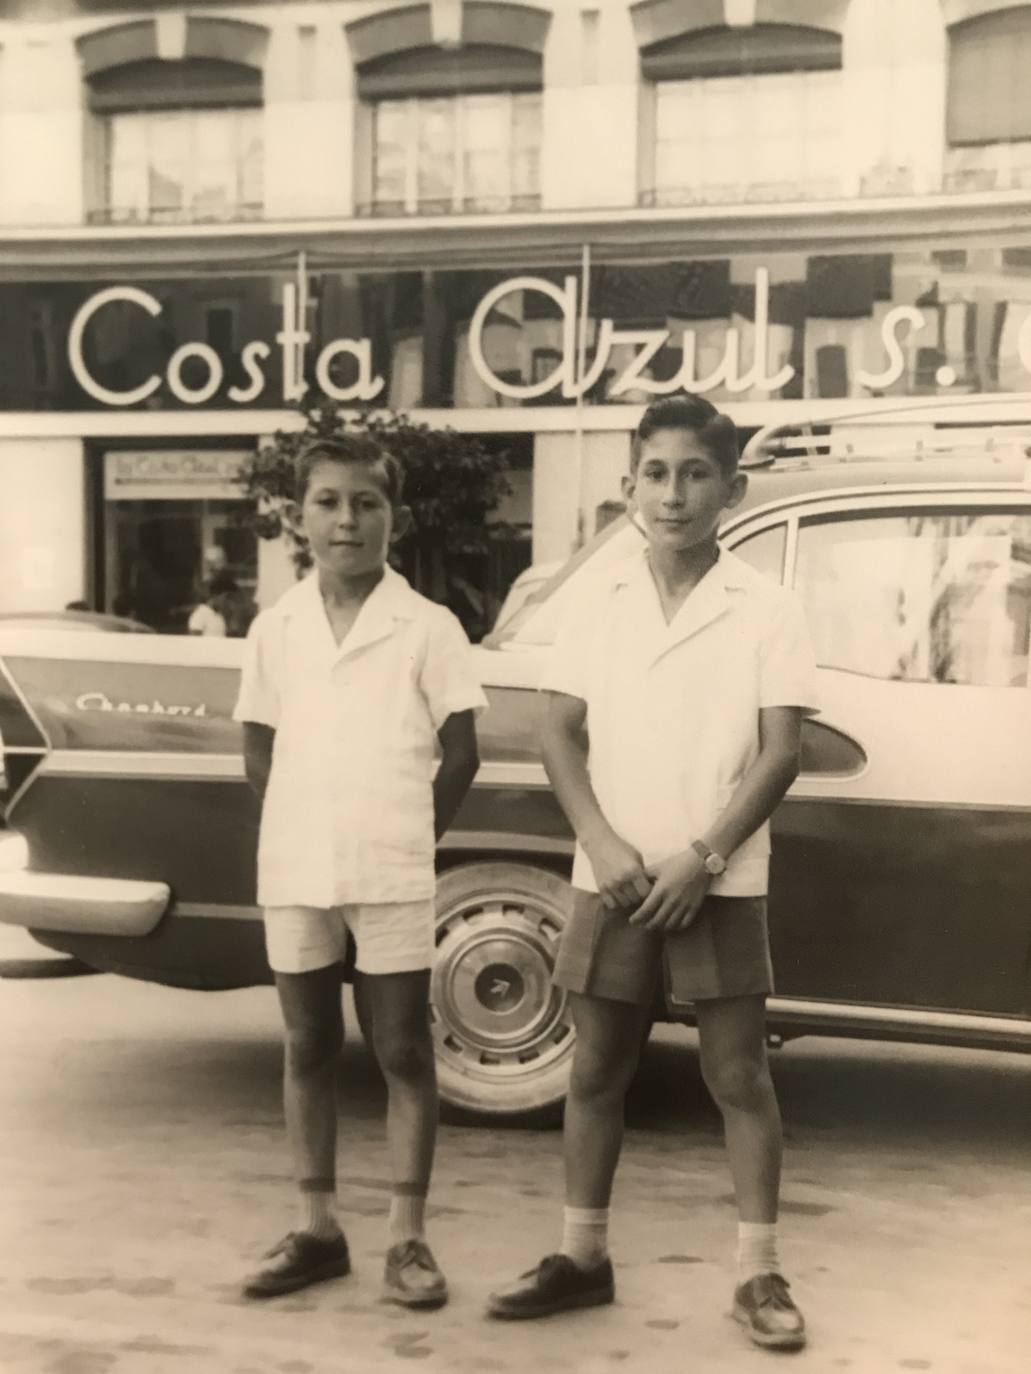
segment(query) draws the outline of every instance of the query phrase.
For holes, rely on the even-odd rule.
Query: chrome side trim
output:
[[[218,754],[57,749],[51,752],[42,763],[39,773],[52,777],[71,776],[117,777],[125,780],[163,778],[182,780],[211,780],[244,781],[245,774],[242,756],[235,754]],[[550,785],[542,764],[534,762],[489,762],[482,763],[475,780],[481,786],[534,788],[546,788]]]
[[[8,684],[43,741],[43,749],[48,753],[52,748],[52,742],[37,713],[1,657],[0,659],[0,674]],[[9,798],[6,807],[7,816],[12,815],[19,802],[39,772],[38,767],[29,772],[20,785]],[[16,750],[0,743],[0,753],[23,753],[22,747]],[[27,748],[24,752],[38,755],[42,750]]]
[[[165,778],[180,780],[218,780],[243,781],[245,777],[243,757],[236,754],[217,754],[132,751],[56,749],[46,757],[38,775],[57,776],[90,776],[117,777],[123,780]]]
[[[165,883],[22,871],[0,874],[0,923],[35,929],[81,934],[139,937],[152,932],[169,906],[170,890]]]
[[[1031,1041],[1031,1019],[1018,1016],[1006,1017],[988,1014],[954,1013],[936,1009],[901,1008],[854,1003],[825,1002],[813,1000],[770,997],[767,1002],[767,1015],[773,1019],[778,1017],[809,1023],[851,1022],[871,1026],[906,1028],[925,1031],[962,1032],[1015,1037]]]
[[[261,907],[249,905],[184,902],[177,902],[170,913],[172,917],[181,916],[191,918],[237,920],[243,921],[258,920],[262,918]]]

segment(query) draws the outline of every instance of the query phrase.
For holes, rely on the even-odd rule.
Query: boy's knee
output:
[[[578,1044],[570,1080],[570,1094],[579,1100],[588,1102],[617,1101],[622,1100],[630,1085],[636,1067],[637,1053],[626,1051],[613,1055],[604,1055],[589,1051],[582,1051]]]
[[[743,1057],[715,1064],[703,1064],[703,1078],[710,1093],[719,1107],[740,1110],[748,1110],[760,1107],[772,1089],[768,1068],[764,1060]]]
[[[286,1053],[291,1069],[295,1072],[310,1072],[322,1068],[336,1060],[340,1053],[343,1043],[342,1028],[339,1023],[321,1023],[316,1021],[306,1020],[286,1027],[285,1039]]]
[[[374,1047],[377,1060],[384,1076],[409,1083],[418,1083],[431,1078],[434,1072],[434,1057],[432,1041],[428,1027],[424,1031],[421,1027],[415,1031],[396,1031],[374,1035]]]

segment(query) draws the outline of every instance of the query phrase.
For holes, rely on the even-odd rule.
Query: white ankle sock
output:
[[[334,1181],[330,1179],[310,1179],[301,1181],[299,1188],[298,1230],[327,1241],[340,1234],[340,1227],[337,1215],[337,1201]]]
[[[563,1214],[563,1231],[561,1251],[570,1258],[582,1269],[591,1269],[608,1256],[608,1238],[609,1208],[587,1209],[565,1206]]]
[[[737,1282],[743,1283],[759,1274],[780,1271],[777,1247],[777,1223],[756,1223],[738,1222],[737,1260]]]
[[[403,1192],[394,1192],[391,1199],[389,1219],[389,1230],[392,1245],[411,1239],[423,1239],[426,1198],[425,1193]]]

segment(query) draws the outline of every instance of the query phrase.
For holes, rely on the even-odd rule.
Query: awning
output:
[[[914,246],[945,246],[966,239],[1009,241],[1027,225],[1031,196],[1025,191],[922,197],[913,201],[864,199],[801,203],[539,212],[499,215],[468,215],[189,225],[0,229],[0,280],[113,280],[201,276],[251,275],[294,270],[299,252],[306,253],[308,270],[400,270],[566,266],[578,269],[583,244],[590,243],[593,262],[656,262],[779,251],[813,254],[894,252]]]

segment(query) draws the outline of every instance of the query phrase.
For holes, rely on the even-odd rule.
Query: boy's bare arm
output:
[[[441,761],[434,779],[433,793],[435,836],[438,841],[450,826],[478,770],[479,760],[473,710],[453,712],[444,722],[437,733],[442,752]]]
[[[270,773],[275,730],[269,726],[252,722],[243,722],[244,757],[245,772],[248,783],[261,803],[264,799]]]
[[[689,846],[696,837],[723,857],[728,857],[770,817],[796,777],[799,770],[802,710],[794,707],[772,707],[759,710],[760,749],[757,758],[741,780],[724,811],[703,835],[686,837]],[[689,847],[656,867],[652,891],[630,919],[630,923],[659,931],[686,928],[694,919],[712,880],[695,849]]]
[[[541,741],[544,765],[557,797],[589,860],[604,904],[610,908],[634,909],[648,893],[651,883],[645,872],[641,855],[612,829],[601,810],[591,785],[587,764],[586,703],[580,698],[557,692],[548,692]]]

